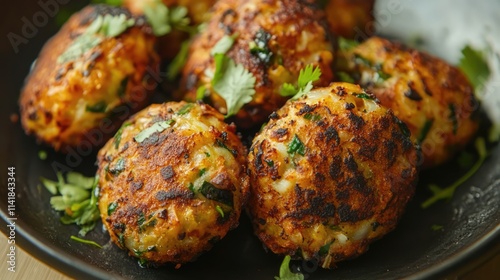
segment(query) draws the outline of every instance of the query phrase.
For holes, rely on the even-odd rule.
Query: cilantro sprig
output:
[[[467,45],[461,50],[462,54],[462,57],[459,62],[459,67],[464,73],[468,78],[471,83],[476,90],[480,89],[485,81],[489,78],[490,74],[490,69],[486,61],[482,52],[474,49]]]
[[[190,19],[187,15],[188,12],[186,7],[182,6],[177,6],[169,8],[160,0],[155,0],[150,3],[144,7],[144,14],[148,23],[152,26],[153,32],[156,36],[161,36],[165,35],[169,33],[174,29],[185,31],[189,33],[193,33],[198,28],[189,28]]]
[[[212,88],[225,100],[227,110],[226,117],[236,115],[241,108],[252,100],[255,93],[255,85],[256,79],[253,74],[225,54],[232,46],[238,35],[234,33],[231,37],[227,35],[221,38],[212,49],[211,53],[214,58],[215,68],[211,83]]]
[[[319,80],[321,76],[321,70],[319,66],[314,67],[311,63],[304,68],[300,70],[297,85],[295,85],[288,83],[284,83],[280,91],[280,95],[285,96],[292,96],[292,99],[297,99],[306,94],[310,92],[313,87],[313,82]]]
[[[301,273],[294,273],[290,270],[289,265],[291,258],[290,256],[285,256],[285,257],[280,267],[279,276],[275,276],[274,279],[277,280],[304,280],[304,275]]]
[[[484,138],[480,137],[475,140],[475,147],[479,156],[479,158],[475,163],[465,174],[452,184],[448,187],[442,188],[435,184],[430,184],[429,188],[434,195],[428,199],[421,204],[421,207],[425,209],[440,200],[447,199],[451,199],[455,192],[455,190],[476,173],[482,165],[488,156],[488,155]]]
[[[96,221],[100,219],[100,214],[97,205],[97,177],[86,177],[79,173],[75,172],[68,172],[65,179],[61,172],[57,172],[57,181],[53,181],[42,177],[40,179],[42,183],[50,193],[54,195],[50,198],[50,203],[53,209],[59,211],[65,211],[60,220],[63,224],[77,224],[80,228],[79,235],[84,236],[95,227]]]
[[[243,106],[251,101],[255,92],[254,88],[256,80],[252,74],[240,64],[236,64],[234,60],[228,57],[224,54],[217,53],[214,57],[216,68],[214,76],[211,83],[214,90],[225,100],[227,109],[226,118],[236,114]]]

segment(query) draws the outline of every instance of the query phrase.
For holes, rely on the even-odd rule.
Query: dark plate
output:
[[[0,214],[7,222],[7,185],[8,167],[16,167],[16,243],[47,264],[73,277],[160,279],[272,279],[278,272],[282,258],[266,252],[256,237],[252,233],[248,218],[242,217],[240,227],[230,233],[209,252],[201,256],[196,262],[184,265],[178,270],[169,265],[155,269],[141,269],[136,261],[110,243],[108,235],[98,228],[85,237],[106,246],[101,249],[70,241],[69,235],[77,235],[79,229],[74,226],[64,226],[59,221],[59,214],[51,209],[49,203],[49,194],[39,183],[39,176],[54,178],[56,169],[65,166],[91,176],[95,169],[95,151],[87,156],[67,156],[51,152],[49,148],[38,146],[33,138],[25,136],[19,123],[12,123],[8,118],[18,111],[17,100],[23,80],[42,45],[57,29],[52,17],[34,2],[22,0],[9,3],[9,10],[1,20],[1,67],[0,83],[2,90],[0,152],[1,163]],[[492,147],[491,156],[474,176],[459,188],[451,201],[439,203],[424,211],[418,205],[430,195],[425,188],[425,181],[450,181],[462,174],[451,165],[434,172],[426,172],[416,196],[410,204],[398,228],[383,239],[373,244],[366,254],[354,260],[341,263],[337,269],[330,271],[317,268],[314,263],[295,262],[292,266],[299,267],[311,279],[380,279],[409,277],[416,279],[460,273],[472,268],[481,260],[499,252],[500,230],[500,147]],[[13,32],[24,38],[16,54],[11,41]],[[33,22],[34,15],[36,24],[32,30],[23,30],[24,19]],[[47,159],[43,161],[38,158],[38,151],[42,149],[49,151]],[[444,229],[436,231],[431,229],[432,225],[442,225]],[[57,5],[59,9],[78,4]],[[4,224],[1,229],[6,235],[8,229]],[[43,23],[45,17],[49,23]]]

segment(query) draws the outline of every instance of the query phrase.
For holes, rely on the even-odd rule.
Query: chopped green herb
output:
[[[114,145],[115,149],[118,149],[119,145],[121,141],[121,138],[124,128],[131,125],[131,123],[124,123],[117,132],[114,137]]]
[[[391,76],[391,75],[381,70],[377,70],[378,78],[379,78],[379,82],[385,81],[386,80],[390,78]]]
[[[340,226],[336,225],[331,225],[328,227],[332,230],[338,231],[342,231],[341,230]]]
[[[168,34],[174,28],[181,30],[185,30],[189,24],[189,17],[187,17],[187,8],[183,6],[177,6],[170,9],[160,0],[154,0],[144,7],[144,14],[148,23],[152,26],[153,32],[157,36],[162,36]]]
[[[118,204],[117,202],[113,202],[109,204],[108,207],[107,212],[108,216],[112,215],[115,211],[117,208]]]
[[[419,144],[423,142],[426,138],[433,124],[434,119],[427,119],[423,126],[417,139],[417,141]]]
[[[200,177],[204,175],[206,173],[207,169],[208,168],[204,168],[200,170],[199,171],[199,175],[198,173],[199,177]]]
[[[88,105],[86,106],[86,110],[87,112],[100,113],[104,113],[106,110],[107,106],[106,102],[102,101],[99,102],[93,105]]]
[[[93,21],[81,35],[76,38],[64,52],[64,53],[59,56],[57,60],[58,63],[63,63],[74,60],[80,57],[85,53],[102,42],[104,38],[109,38],[116,37],[135,24],[135,20],[133,18],[129,18],[124,14],[117,15],[113,16],[109,14],[103,15],[105,16],[100,15]]]
[[[449,107],[450,112],[449,116],[448,116],[451,121],[453,125],[453,134],[456,135],[458,128],[458,122],[456,114],[456,112],[454,104],[450,103],[448,107]]]
[[[121,98],[125,96],[126,94],[128,82],[129,77],[125,77],[120,83],[120,85],[117,91],[117,95]]]
[[[45,150],[41,150],[38,152],[38,156],[40,160],[44,160],[47,159],[47,152]]]
[[[227,109],[226,118],[236,114],[243,106],[251,101],[255,92],[254,88],[256,80],[252,74],[240,64],[236,64],[234,60],[222,54],[215,54],[214,58],[216,67],[213,79],[212,80],[212,88],[225,100]]]
[[[138,261],[139,266],[142,268],[146,268],[150,265],[149,264],[148,260],[142,258],[141,257]]]
[[[462,54],[462,57],[459,62],[459,67],[465,74],[468,78],[471,83],[476,90],[476,91],[482,87],[484,82],[488,79],[491,73],[489,66],[484,57],[484,54],[480,51],[476,50],[471,47],[467,45],[461,50]]]
[[[307,120],[314,121],[318,121],[322,119],[321,115],[317,114],[306,113],[304,116],[305,119]]]
[[[220,206],[218,205],[216,205],[216,209],[218,213],[219,211],[219,213],[223,219],[224,217],[224,212]]]
[[[94,177],[88,177],[84,176],[80,173],[76,172],[68,172],[66,175],[66,180],[68,184],[79,186],[85,189],[92,189],[95,179]]]
[[[360,93],[353,93],[354,96],[358,98],[369,100],[375,100],[374,97],[364,92]]]
[[[215,186],[210,183],[206,181],[205,180],[199,190],[201,194],[202,194],[207,198],[216,201],[220,202],[229,206],[233,207],[233,195],[231,191],[229,190],[224,190],[216,188]]]
[[[354,56],[354,60],[355,64],[359,65],[363,65],[371,68],[373,67],[373,63],[371,61],[364,57],[358,54],[355,54]]]
[[[205,97],[206,91],[207,93],[206,88],[206,86],[203,85],[199,87],[198,88],[196,92],[196,100],[203,100]]]
[[[119,174],[123,171],[125,170],[125,159],[123,158],[119,158],[117,162],[114,166],[109,169],[109,172],[114,175],[118,175]]]
[[[287,152],[291,155],[293,156],[294,155],[297,153],[303,156],[305,155],[305,146],[303,143],[295,133],[294,137],[288,146],[288,148]]]
[[[292,99],[297,99],[306,94],[310,92],[313,87],[313,82],[319,80],[321,76],[321,70],[319,66],[314,67],[311,63],[304,68],[300,70],[298,79],[297,86],[288,83],[284,83],[280,91],[280,95],[285,96],[292,96]]]
[[[332,242],[330,242],[326,244],[321,247],[320,248],[319,252],[317,253],[321,256],[324,256],[328,254],[329,251],[332,244],[333,244],[333,240]]]
[[[103,38],[89,35],[87,35],[84,33],[76,38],[58,58],[56,63],[64,63],[75,60],[82,56],[82,55],[102,42]]]
[[[470,169],[474,163],[474,155],[469,152],[465,151],[462,151],[457,158],[457,161],[461,169],[466,170],[466,169]]]
[[[210,157],[210,153],[206,152],[205,151],[205,155],[208,157]]]
[[[446,188],[442,188],[434,184],[429,185],[429,189],[433,192],[433,196],[428,199],[421,204],[421,208],[427,208],[436,202],[443,199],[451,199],[456,189],[465,182],[476,173],[484,162],[488,155],[486,148],[485,140],[481,136],[475,140],[475,146],[479,156],[479,158],[473,166],[465,174],[452,184]]]
[[[61,173],[57,173],[58,181],[56,182],[44,178],[40,178],[43,185],[48,189],[50,193],[54,195],[50,200],[51,207],[58,211],[64,211],[64,216],[59,220],[64,224],[72,224],[74,223],[80,226],[79,234],[83,236],[95,227],[96,221],[100,219],[99,210],[97,206],[97,186],[98,178],[86,177],[76,173],[72,172],[67,175],[66,181]],[[89,182],[93,181],[89,191]]]
[[[211,50],[210,54],[211,56],[215,56],[217,54],[225,54],[233,46],[235,39],[239,36],[238,33],[236,33],[232,35],[224,35],[214,46]]]
[[[145,250],[141,250],[133,249],[134,255],[137,257],[139,257],[143,255],[144,253],[154,251],[156,250],[156,246],[154,245],[150,246],[147,246],[149,247]]]
[[[257,56],[260,60],[266,64],[269,64],[273,55],[268,45],[268,43],[272,36],[269,33],[262,29],[259,29],[256,34],[254,40],[249,43],[249,47],[250,51],[251,54]]]
[[[341,71],[336,73],[338,78],[341,80],[339,81],[350,83],[355,83],[355,81],[348,73]]]
[[[136,142],[141,143],[155,133],[160,133],[170,126],[174,121],[172,119],[168,119],[170,120],[156,122],[154,124],[138,133],[134,138]]]
[[[290,269],[289,265],[291,258],[291,257],[287,255],[284,259],[280,267],[279,276],[274,276],[275,280],[304,280],[304,275],[301,273],[293,273]]]
[[[186,40],[182,42],[179,52],[177,54],[168,66],[167,72],[166,77],[167,75],[168,80],[172,81],[177,77],[180,72],[180,71],[184,66],[187,60],[189,52],[190,40]]]
[[[184,115],[189,113],[194,106],[194,104],[192,103],[186,103],[186,104],[182,106],[176,114],[177,115]]]
[[[342,37],[338,37],[338,41],[339,49],[342,51],[348,51],[358,46],[360,44],[357,41],[349,39]]]
[[[41,182],[52,195],[56,195],[58,192],[58,188],[59,182],[55,182],[45,178],[42,177],[40,178]]]
[[[153,214],[151,214],[146,218],[144,214],[144,213],[140,212],[139,217],[137,223],[139,227],[139,232],[145,231],[143,230],[148,227],[153,227],[155,226],[157,221]]]
[[[188,189],[192,191],[194,193],[195,192],[194,185],[193,183],[189,183],[188,185]]]
[[[124,234],[122,233],[118,233],[120,234],[117,234],[120,246],[123,248],[126,248],[125,243]]]
[[[91,245],[99,248],[102,249],[102,246],[97,243],[94,241],[84,239],[71,235],[70,238],[70,240],[76,241],[81,243]]]
[[[91,2],[95,4],[106,4],[112,6],[121,6],[123,1],[124,0],[92,0]]]
[[[269,167],[273,167],[274,165],[274,161],[269,159],[266,159],[264,160]]]
[[[438,231],[443,229],[443,226],[441,225],[433,224],[431,227],[432,230],[434,231]]]

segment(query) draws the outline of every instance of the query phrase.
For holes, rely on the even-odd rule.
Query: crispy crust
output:
[[[75,60],[59,63],[58,58],[86,29],[89,24],[99,15],[115,15],[124,14],[130,18],[130,13],[124,9],[98,5],[87,7],[72,17],[51,40],[46,43],[39,56],[33,69],[27,78],[19,101],[22,123],[26,132],[34,135],[41,141],[53,146],[55,150],[66,152],[68,148],[79,146],[84,141],[92,146],[102,146],[108,138],[119,128],[119,123],[126,119],[129,113],[143,108],[147,102],[148,96],[156,83],[152,78],[148,80],[149,74],[157,72],[159,60],[153,49],[155,40],[142,19],[136,17],[136,24],[117,37],[107,38]],[[87,109],[101,102],[106,106],[103,112],[91,112]],[[99,139],[90,139],[96,133],[100,135]],[[110,124],[113,119],[117,124]]]
[[[256,234],[273,253],[291,255],[309,260],[316,259],[322,267],[333,268],[337,262],[355,257],[365,252],[369,244],[394,229],[408,202],[413,195],[418,177],[418,151],[404,133],[404,126],[392,112],[381,107],[374,101],[354,96],[364,91],[358,86],[344,83],[334,83],[328,87],[315,89],[304,98],[294,101],[289,101],[273,115],[271,120],[255,138],[248,157],[251,185],[251,194],[248,207]],[[297,138],[303,145],[303,150],[297,149]]]
[[[152,105],[135,115],[125,123],[118,133],[98,153],[98,169],[100,193],[99,204],[102,220],[108,230],[112,240],[120,247],[129,251],[130,255],[159,264],[169,262],[178,264],[195,260],[197,256],[209,249],[229,231],[237,226],[242,206],[248,198],[249,183],[245,165],[246,150],[236,134],[234,126],[225,124],[223,116],[207,104],[170,103]],[[145,130],[166,121],[165,129],[152,133],[142,141],[136,137]]]
[[[478,121],[477,114],[479,103],[475,98],[472,87],[463,73],[457,68],[438,58],[381,38],[373,37],[351,50],[340,54],[337,70],[347,72],[362,86],[374,93],[380,101],[382,105],[393,110],[396,116],[406,123],[411,132],[413,141],[420,144],[424,156],[423,167],[427,168],[436,166],[449,160],[456,152],[464,147],[475,135],[478,129]],[[385,80],[378,79],[380,71],[389,75]]]

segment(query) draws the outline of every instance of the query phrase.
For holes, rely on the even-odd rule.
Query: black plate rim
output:
[[[38,236],[40,234],[18,219],[16,222],[16,226],[15,230],[16,234],[16,245],[24,250],[28,254],[52,268],[70,277],[90,279],[121,279],[117,275],[87,263],[68,253],[56,246],[50,246],[48,242],[45,242],[34,235],[35,232]],[[7,216],[2,207],[0,209],[0,215],[5,222],[9,223]],[[6,237],[8,234],[7,227],[1,227],[1,231]]]

